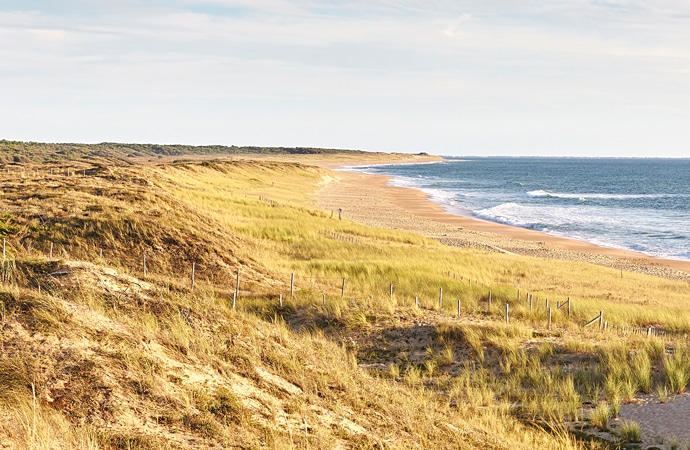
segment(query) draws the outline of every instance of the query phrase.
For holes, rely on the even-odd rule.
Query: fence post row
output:
[[[619,327],[612,323],[611,328],[624,333],[628,331],[649,337],[653,336],[666,336],[667,333],[648,327]],[[603,310],[598,315],[586,323],[583,328],[588,327],[598,321],[600,331],[608,330],[608,321],[604,321]],[[241,267],[237,267],[236,285],[231,306],[235,309],[239,295]],[[572,311],[572,300],[569,296],[565,302],[557,301],[556,310],[567,307],[567,313],[570,318]],[[7,279],[5,265],[7,261],[7,239],[3,238],[2,246],[3,262],[3,279]],[[545,305],[548,315],[548,329],[552,329],[553,321],[553,310],[550,306],[549,298],[545,298]],[[144,278],[148,277],[148,263],[145,251],[142,255],[142,265]],[[196,261],[193,261],[191,271],[191,290],[195,288]],[[293,271],[290,282],[290,295],[294,298],[295,275]],[[505,322],[510,323],[510,304],[505,303]],[[528,292],[525,297],[529,302],[530,312],[533,312],[533,294]],[[439,287],[439,309],[443,311],[443,288]],[[346,278],[342,278],[341,293],[341,298],[345,298]],[[492,304],[492,292],[488,291],[488,307],[490,312]],[[457,299],[457,317],[461,316],[461,300]],[[50,241],[49,258],[53,258],[54,243]],[[394,283],[389,285],[391,300],[394,293]],[[419,297],[415,296],[414,307],[419,308]],[[522,292],[517,288],[517,298],[520,302]],[[279,301],[281,308],[283,305],[283,294],[280,294]],[[323,291],[323,303],[326,304],[327,293]],[[100,248],[100,257],[103,258],[103,248]],[[460,280],[465,280],[463,275]],[[474,280],[477,285],[479,280]]]

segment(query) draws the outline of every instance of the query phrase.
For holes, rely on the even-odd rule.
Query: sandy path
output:
[[[640,423],[642,430],[642,436],[646,444],[657,444],[661,441],[667,441],[674,437],[681,442],[690,442],[690,393],[671,397],[667,403],[659,403],[656,397],[650,396],[637,404],[621,405],[619,415],[619,421],[634,421]]]
[[[463,217],[448,213],[440,206],[430,201],[427,195],[416,189],[388,186],[389,177],[376,175],[348,172],[336,172],[321,188],[317,194],[317,203],[321,208],[335,210],[342,208],[344,217],[368,225],[408,231],[438,240],[449,245],[481,248],[491,251],[500,251],[552,259],[585,261],[608,267],[649,274],[669,279],[690,281],[690,262],[659,259],[640,254],[557,237],[540,232]]]

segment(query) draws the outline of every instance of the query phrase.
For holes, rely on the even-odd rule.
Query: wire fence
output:
[[[436,310],[440,313],[460,317],[464,314],[478,314],[487,319],[510,323],[512,317],[526,318],[537,324],[541,322],[548,331],[554,329],[554,313],[558,314],[559,321],[573,321],[584,329],[595,325],[602,332],[608,332],[616,334],[666,338],[688,338],[687,333],[675,332],[656,326],[631,326],[611,324],[604,320],[604,311],[583,324],[581,317],[574,314],[574,305],[570,297],[554,304],[547,298],[541,299],[528,292],[521,292],[520,288],[513,288],[514,296],[506,301],[504,292],[501,305],[489,287],[478,279],[456,274],[449,271],[443,274],[449,279],[444,300],[444,287],[438,286],[438,297],[435,299],[428,297],[420,302],[421,295],[397,294],[395,283],[389,283],[387,289],[381,288],[378,297],[389,299],[397,305]],[[297,291],[307,292],[326,303],[331,299],[340,298],[355,302],[373,301],[374,296],[350,291],[346,277],[291,273],[289,281],[284,282],[286,292],[278,294],[276,300],[283,307],[284,297],[294,297]],[[34,253],[41,250],[32,247],[28,249],[17,243],[12,244],[8,238],[2,238],[2,284],[13,283],[17,266],[17,255]],[[251,292],[241,292],[242,278],[242,267],[238,266],[234,274],[235,284],[232,299],[233,309],[237,304],[241,294],[251,296]],[[44,257],[51,260],[58,256],[69,260],[69,255],[65,248],[56,246],[52,242],[45,250]],[[151,276],[151,258],[143,251],[140,264],[133,271],[138,272],[146,279]],[[196,289],[198,272],[204,266],[192,260],[189,269],[189,288]],[[474,289],[474,298],[465,305],[451,294],[467,288]],[[326,232],[333,239],[359,245],[360,241],[354,237],[342,235],[336,232]],[[100,263],[108,263],[104,259],[104,250],[101,246],[97,253]],[[44,276],[60,276],[64,274],[57,271]]]

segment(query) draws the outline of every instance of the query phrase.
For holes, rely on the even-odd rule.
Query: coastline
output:
[[[334,210],[342,208],[344,217],[368,225],[412,232],[452,246],[478,248],[488,251],[508,253],[550,259],[582,261],[620,270],[647,274],[675,280],[690,281],[690,261],[661,259],[629,251],[599,246],[590,243],[554,236],[541,232],[452,214],[431,200],[427,194],[415,188],[392,186],[388,183],[392,177],[358,172],[337,171],[331,174],[316,195],[318,207]]]

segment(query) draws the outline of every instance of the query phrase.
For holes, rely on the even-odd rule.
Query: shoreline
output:
[[[318,205],[325,209],[337,210],[342,207],[344,217],[368,225],[412,232],[452,246],[478,248],[485,250],[551,259],[582,261],[606,267],[632,272],[643,273],[669,279],[690,282],[690,261],[662,259],[630,251],[600,246],[582,241],[559,237],[533,230],[457,215],[447,211],[440,205],[432,201],[428,195],[419,189],[389,185],[390,176],[346,171],[334,171],[330,178],[322,185],[316,196]]]

